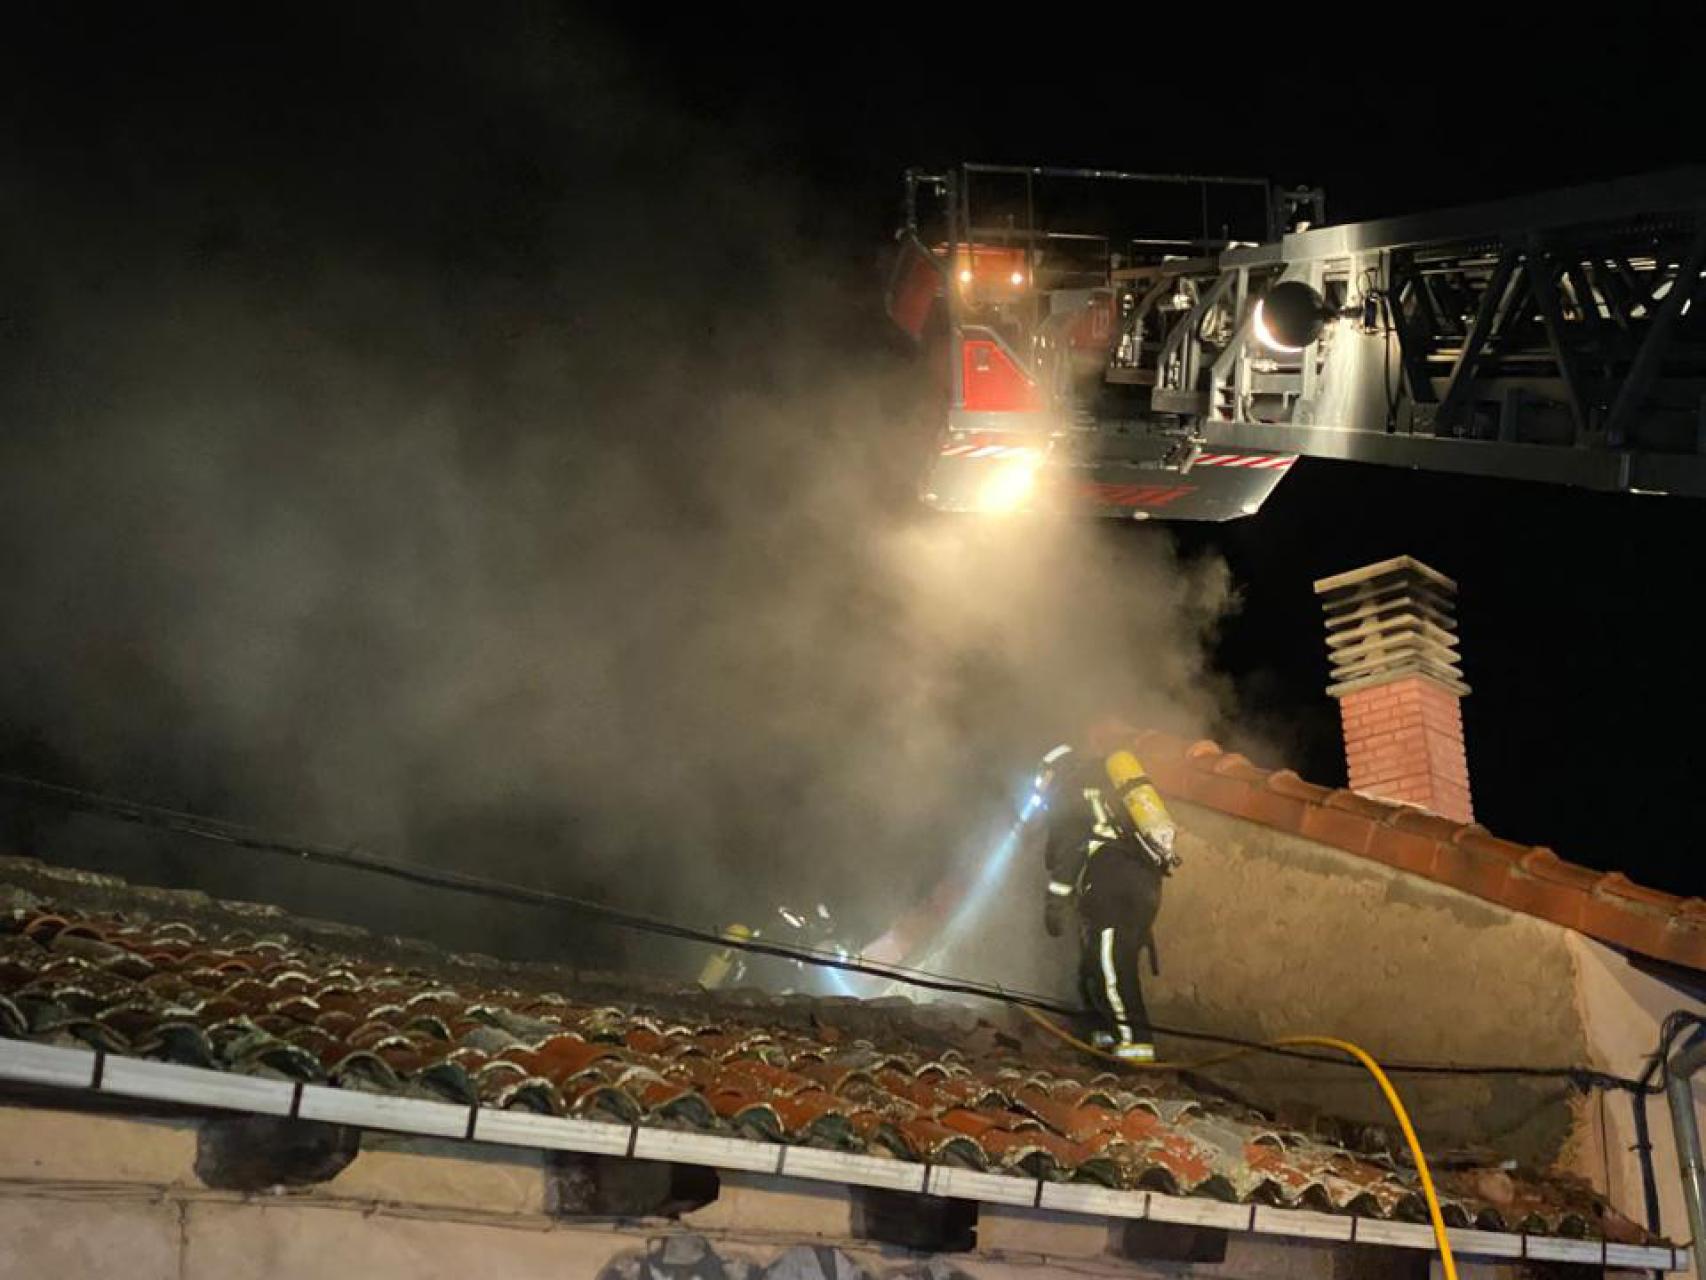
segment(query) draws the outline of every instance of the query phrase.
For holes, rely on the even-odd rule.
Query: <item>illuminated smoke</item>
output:
[[[769,914],[780,901],[828,901],[856,941],[874,936],[1010,814],[1011,788],[1045,748],[1107,710],[1185,733],[1209,727],[1222,702],[1202,654],[1230,593],[1219,563],[1179,564],[1163,529],[949,519],[921,511],[911,492],[930,433],[923,376],[878,317],[880,226],[798,234],[806,201],[754,148],[736,153],[607,72],[595,46],[507,30],[447,62],[472,37],[461,21],[410,36],[438,55],[377,85],[324,85],[326,128],[294,152],[229,150],[201,169],[165,146],[173,120],[144,121],[114,151],[171,173],[145,203],[78,185],[55,161],[22,156],[0,223],[20,323],[4,332],[14,376],[0,401],[0,542],[9,554],[7,620],[0,638],[0,719],[11,742],[45,743],[40,771],[286,831],[579,892],[710,926]],[[70,824],[41,853],[498,951],[696,972],[699,956],[489,905],[371,886]],[[411,120],[409,106],[428,93],[458,111]],[[398,108],[346,118],[337,94]]]

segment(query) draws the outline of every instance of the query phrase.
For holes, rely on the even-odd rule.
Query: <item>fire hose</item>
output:
[[[1260,1045],[1244,1046],[1184,1062],[1130,1062],[1084,1042],[1034,1008],[1022,1007],[1024,1013],[1042,1028],[1079,1051],[1129,1069],[1149,1071],[1176,1071],[1199,1070],[1270,1048],[1321,1048],[1340,1052],[1354,1059],[1373,1077],[1397,1121],[1416,1166],[1440,1257],[1445,1280],[1457,1280],[1457,1271],[1441,1209],[1429,1167],[1407,1111],[1392,1082],[1377,1061],[1363,1049],[1348,1041],[1332,1037],[1307,1035],[1275,1038]]]

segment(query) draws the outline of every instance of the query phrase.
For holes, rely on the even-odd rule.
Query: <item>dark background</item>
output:
[[[1261,175],[1327,189],[1329,221],[1346,221],[1478,201],[1698,161],[1706,156],[1693,89],[1663,49],[1676,14],[1637,3],[1578,19],[1555,7],[1511,6],[1445,13],[1422,6],[1253,7],[1223,23],[1129,7],[983,17],[922,10],[887,22],[827,21],[813,12],[740,21],[699,9],[671,19],[665,37],[642,42],[655,76],[695,110],[755,139],[807,181],[821,205],[819,235],[877,234],[894,219],[896,169],[962,160]],[[1498,834],[1689,895],[1704,887],[1690,847],[1701,810],[1691,729],[1703,702],[1692,678],[1694,587],[1706,547],[1706,505],[1691,500],[1614,497],[1529,485],[1306,460],[1297,466],[1256,520],[1176,531],[1185,549],[1216,548],[1234,569],[1244,607],[1224,628],[1216,655],[1257,735],[1287,753],[1283,763],[1322,783],[1345,781],[1336,710],[1330,700],[1312,580],[1393,555],[1413,554],[1458,580],[1466,682],[1465,717],[1477,818]]]
[[[525,330],[534,311],[529,284],[565,228],[543,209],[582,209],[572,234],[609,242],[608,261],[643,274],[682,268],[684,333],[720,342],[719,308],[774,308],[778,317],[743,328],[728,357],[786,327],[785,304],[753,281],[749,221],[723,215],[716,173],[775,181],[783,233],[833,281],[847,302],[836,338],[868,360],[905,361],[880,318],[881,256],[897,217],[900,169],[965,159],[1255,174],[1325,186],[1332,222],[1444,206],[1702,159],[1697,102],[1662,16],[1627,4],[1591,27],[1551,14],[1313,7],[1169,24],[1134,8],[1014,13],[843,8],[736,14],[726,6],[581,8],[501,5],[257,9],[169,6],[123,17],[70,5],[18,10],[0,52],[7,224],[56,243],[55,268],[96,289],[126,261],[170,243],[191,267],[288,294],[295,271],[323,245],[350,259],[420,270],[441,304]],[[1687,895],[1702,887],[1693,851],[1701,808],[1692,727],[1701,706],[1693,618],[1706,510],[1693,500],[1613,496],[1304,461],[1255,520],[1171,531],[1186,558],[1218,552],[1231,567],[1242,606],[1220,629],[1213,661],[1234,683],[1239,720],[1223,727],[1319,782],[1344,781],[1335,710],[1328,700],[1313,579],[1394,554],[1414,554],[1460,582],[1468,742],[1477,817],[1497,833]],[[167,803],[219,808],[218,764],[163,731],[160,751],[92,770],[45,724],[20,715],[0,726],[0,767],[80,781]],[[0,299],[0,432],[23,432],[45,400],[90,394],[73,373],[44,393],[34,319],[55,291],[13,240]],[[609,141],[592,164],[537,114],[559,62],[592,69],[594,84],[554,113]],[[630,183],[681,237],[639,244],[599,211],[609,183]],[[603,117],[596,81],[607,74],[628,94]],[[636,100],[658,116],[629,145]]]

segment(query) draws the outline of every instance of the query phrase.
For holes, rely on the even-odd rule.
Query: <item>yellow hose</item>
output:
[[[1417,1167],[1442,1265],[1445,1280],[1458,1280],[1455,1262],[1431,1173],[1408,1113],[1390,1079],[1372,1056],[1352,1042],[1325,1036],[1294,1036],[1275,1039],[1259,1047],[1241,1047],[1188,1062],[1168,1063],[1157,1062],[1133,1063],[1085,1043],[1034,1009],[1022,1006],[1026,1014],[1051,1033],[1079,1050],[1125,1067],[1143,1070],[1197,1070],[1257,1052],[1263,1048],[1316,1047],[1342,1052],[1357,1061],[1376,1081],[1398,1123]]]

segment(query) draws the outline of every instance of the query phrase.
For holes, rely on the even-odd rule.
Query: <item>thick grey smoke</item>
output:
[[[804,198],[763,157],[734,151],[564,46],[489,46],[452,68],[480,129],[438,131],[418,148],[384,133],[366,149],[186,174],[118,230],[36,172],[4,231],[13,290],[0,505],[8,600],[0,633],[0,722],[43,739],[84,780],[303,834],[576,891],[706,924],[819,897],[878,929],[999,820],[1034,753],[1109,711],[1180,732],[1207,729],[1223,707],[1203,653],[1230,593],[1219,563],[1178,564],[1163,530],[929,516],[910,495],[930,433],[917,370],[879,337],[875,265],[796,233]],[[495,948],[517,927],[494,907],[476,913]],[[382,172],[344,198],[339,181],[373,162]]]

